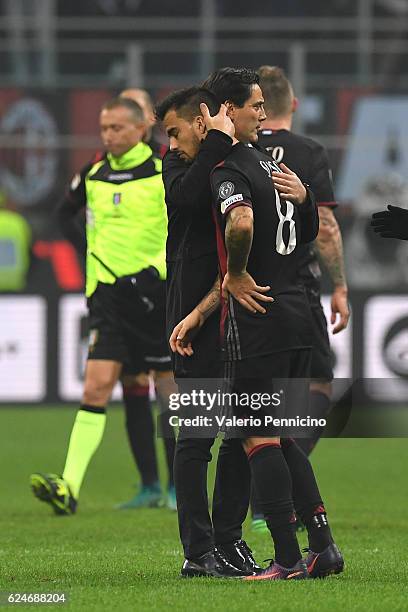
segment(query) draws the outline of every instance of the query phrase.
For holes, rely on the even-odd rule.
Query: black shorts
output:
[[[313,344],[311,370],[311,380],[321,380],[329,382],[333,380],[333,356],[331,351],[327,327],[327,322],[320,300],[320,294],[311,291],[306,288],[306,294],[311,308],[313,328]]]
[[[98,283],[96,290],[88,299],[89,319],[89,339],[88,360],[113,360],[123,364],[125,372],[135,374],[151,370],[166,371],[171,369],[170,351],[166,336],[165,323],[165,282],[158,279],[149,289],[147,306],[134,292],[124,296],[122,291],[118,291],[117,283],[113,284]]]
[[[308,412],[311,354],[311,349],[302,348],[282,351],[263,356],[226,363],[225,378],[231,398],[230,406],[224,406],[227,437],[269,437],[299,435],[299,424],[283,425],[275,421],[283,419],[297,419],[306,417]]]

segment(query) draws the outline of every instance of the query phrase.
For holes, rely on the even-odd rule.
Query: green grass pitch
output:
[[[55,517],[48,506],[33,498],[28,485],[29,474],[34,471],[61,472],[75,410],[63,407],[0,408],[0,457],[2,489],[0,515],[0,591],[41,593],[64,592],[68,594],[70,610],[136,610],[213,611],[217,610],[336,611],[408,610],[408,568],[406,547],[408,528],[407,487],[408,439],[357,440],[353,439],[323,440],[313,456],[313,460],[336,539],[346,558],[346,570],[342,575],[324,580],[288,583],[244,583],[235,581],[198,579],[185,581],[178,577],[183,555],[178,538],[176,515],[167,509],[115,511],[113,505],[132,497],[137,480],[128,448],[121,409],[110,410],[105,438],[91,465],[82,490],[78,514],[73,517]],[[253,535],[246,523],[244,536],[260,561],[273,555],[268,535]],[[39,605],[23,606],[29,610],[43,607]],[[306,538],[302,535],[301,544],[306,546]]]

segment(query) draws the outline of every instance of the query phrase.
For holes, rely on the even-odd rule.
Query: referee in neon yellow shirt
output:
[[[158,389],[162,396],[171,393],[174,384],[165,327],[165,246],[167,231],[167,219],[161,171],[161,161],[154,157],[149,146],[142,141],[146,128],[143,112],[139,104],[128,98],[118,97],[103,105],[100,116],[101,136],[107,155],[86,167],[81,175],[74,177],[70,190],[72,204],[77,210],[85,204],[87,213],[86,232],[87,251],[86,262],[86,294],[88,301],[90,335],[83,398],[72,431],[63,475],[35,473],[31,477],[31,486],[36,497],[49,503],[57,514],[75,514],[80,488],[89,462],[101,441],[105,426],[107,404],[117,381],[121,378],[124,389],[147,388],[149,371],[153,371]]]

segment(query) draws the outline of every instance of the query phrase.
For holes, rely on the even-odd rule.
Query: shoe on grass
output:
[[[204,554],[199,557],[192,559],[185,559],[181,571],[181,576],[184,578],[212,577],[213,578],[242,578],[246,576],[246,573],[232,565],[225,557],[220,549],[215,548],[215,549]]]
[[[305,559],[308,572],[311,578],[324,578],[333,574],[338,574],[342,572],[344,568],[344,559],[336,544],[332,543],[324,551],[317,553],[308,548],[303,551],[309,553]]]
[[[161,507],[163,504],[162,493],[161,488],[159,483],[155,483],[151,485],[143,485],[138,493],[128,501],[117,505],[116,508],[121,510],[126,509],[149,508],[154,508]]]
[[[57,515],[73,515],[76,511],[77,505],[77,501],[74,497],[67,482],[60,476],[53,474],[34,473],[30,477],[30,486],[36,498],[49,504]]]
[[[223,553],[223,556],[227,559],[229,563],[240,570],[246,575],[252,575],[263,572],[263,568],[258,565],[254,558],[252,551],[245,541],[241,539],[235,541],[218,545],[217,546],[217,550]]]
[[[272,559],[269,567],[259,573],[244,578],[245,581],[254,580],[258,581],[261,580],[299,580],[310,579],[306,564],[303,559],[299,560],[292,568],[286,568],[278,564]]]

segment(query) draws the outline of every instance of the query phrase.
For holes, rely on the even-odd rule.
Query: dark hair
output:
[[[171,110],[175,110],[177,115],[188,121],[192,121],[197,116],[202,114],[200,108],[200,103],[205,103],[209,109],[212,116],[219,112],[220,105],[213,93],[202,87],[195,86],[188,88],[178,90],[170,94],[157,105],[155,113],[157,118],[162,121],[167,113]]]
[[[259,77],[255,71],[245,68],[238,68],[224,67],[212,73],[205,81],[203,85],[215,94],[220,104],[229,101],[233,102],[237,107],[243,107],[245,103],[251,96],[253,86],[259,84]]]
[[[262,90],[265,102],[264,106],[266,115],[278,117],[285,115],[291,112],[293,96],[293,92],[291,84],[282,68],[275,66],[264,65],[259,68],[258,72],[260,79],[259,83]]]
[[[138,122],[140,121],[143,122],[145,118],[143,110],[139,104],[135,101],[129,98],[118,96],[106,102],[102,106],[102,110],[111,110],[119,107],[123,107],[131,111],[134,120]]]

